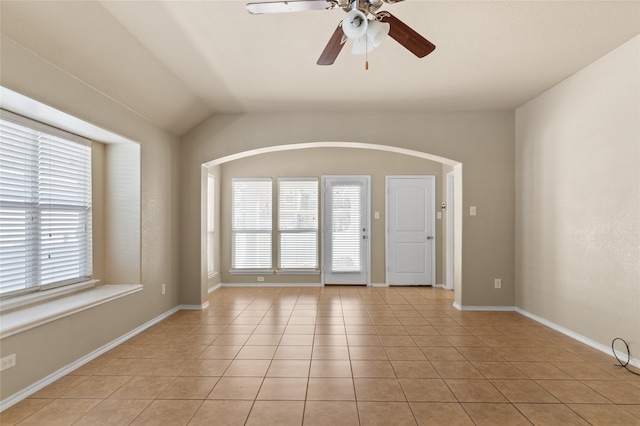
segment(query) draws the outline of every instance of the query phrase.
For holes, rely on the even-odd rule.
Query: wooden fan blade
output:
[[[341,26],[339,25],[333,34],[330,39],[317,62],[318,65],[330,65],[334,63],[336,59],[343,47],[346,40],[343,39],[344,33]]]
[[[337,2],[328,0],[294,0],[292,1],[280,1],[272,2],[248,3],[246,6],[249,13],[254,14],[280,13],[305,11],[314,10],[324,10],[331,9],[337,6]]]
[[[399,43],[418,57],[421,58],[429,54],[435,49],[435,45],[430,42],[408,26],[397,18],[389,13],[384,11],[380,21],[390,23],[390,28],[389,35]]]

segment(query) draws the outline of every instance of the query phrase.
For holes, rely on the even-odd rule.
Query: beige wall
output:
[[[140,146],[135,143],[108,144],[92,141],[92,213],[93,265],[92,278],[99,280],[99,284],[136,284],[141,282],[140,259]]]
[[[279,177],[317,177],[319,182],[322,175],[371,175],[371,282],[375,284],[385,283],[385,175],[436,175],[436,206],[440,206],[442,189],[440,185],[442,164],[436,162],[399,154],[368,150],[347,148],[310,148],[303,151],[287,151],[258,155],[222,164],[221,237],[221,267],[222,283],[256,283],[256,275],[228,274],[231,267],[231,179],[238,177],[272,177],[275,186]],[[267,283],[321,283],[321,275],[288,275],[261,274]],[[442,237],[439,227],[440,221],[436,221],[436,249],[436,264],[441,256]],[[436,267],[436,283],[442,283],[440,267]],[[372,214],[376,211],[380,213],[380,219],[375,220]],[[277,248],[274,239],[274,255]]]
[[[121,143],[105,145],[105,160],[106,166],[104,199],[105,215],[105,273],[103,283],[112,284],[140,284],[140,148],[136,143]]]
[[[515,145],[514,113],[510,112],[462,113],[405,113],[387,112],[363,114],[355,112],[348,114],[318,113],[290,113],[223,115],[214,116],[181,138],[181,225],[180,270],[183,303],[202,303],[206,280],[202,280],[201,243],[201,165],[207,162],[251,150],[282,145],[331,141],[365,143],[403,148],[431,154],[463,163],[464,212],[468,212],[468,206],[477,205],[478,215],[472,218],[465,213],[462,223],[463,230],[462,289],[456,297],[463,306],[513,306],[515,301],[514,273],[515,169],[514,159]],[[493,278],[502,278],[503,288],[499,290],[494,289]]]
[[[179,148],[178,139],[156,128],[127,109],[99,93],[63,71],[2,36],[0,72],[2,86],[138,142],[141,150],[140,205],[142,219],[140,223],[140,279],[144,287],[142,291],[1,340],[0,352],[3,357],[14,353],[18,356],[16,366],[1,373],[0,399],[4,399],[62,368],[174,307],[179,303],[178,292],[177,238],[178,220],[178,168]],[[167,295],[161,295],[160,286],[165,281],[167,286]]]
[[[447,231],[448,212],[450,209],[453,213],[453,205],[447,205],[446,209],[442,210],[441,207],[442,202],[447,202],[447,176],[449,173],[453,173],[455,178],[454,167],[446,164],[442,164],[442,177],[441,184],[443,196],[441,202],[436,209],[442,213],[442,219],[438,232],[443,236],[441,245],[442,255],[440,258],[440,263],[439,267],[442,272],[442,283],[446,286],[452,286],[454,283],[447,283],[446,271],[447,265],[447,246],[448,244]],[[452,229],[455,225],[455,219],[452,222]],[[453,262],[454,258],[448,260]],[[456,255],[452,253],[452,258]],[[455,234],[455,229],[453,229],[453,233]]]
[[[640,340],[640,35],[633,39],[542,95],[518,109],[516,115],[517,143],[516,290],[518,307],[606,346],[616,337],[622,337],[632,343]]]
[[[202,175],[203,179],[201,183],[203,187],[207,184],[207,180],[209,175],[213,176],[214,180],[214,266],[215,272],[213,276],[203,275],[207,283],[206,288],[202,288],[203,296],[206,297],[205,292],[207,293],[212,289],[221,284],[221,276],[220,271],[225,269],[221,267],[221,245],[220,241],[221,229],[221,185],[222,177],[220,164],[213,166],[202,166]],[[203,190],[201,199],[202,211],[202,219],[201,226],[203,230],[207,227],[207,209],[208,201]],[[207,247],[206,240],[203,238],[201,248],[201,263],[206,266],[207,258]],[[209,272],[205,270],[202,273]]]

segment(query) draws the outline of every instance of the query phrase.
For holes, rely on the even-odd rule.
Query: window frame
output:
[[[43,145],[61,143],[74,143],[81,147],[85,161],[82,173],[84,203],[73,203],[68,195],[64,197],[60,195],[53,199],[49,198],[47,203],[40,201],[42,194],[47,194],[46,186],[42,177],[32,180],[29,191],[36,196],[31,200],[3,201],[4,208],[18,212],[22,209],[26,215],[27,210],[32,211],[37,220],[33,226],[36,232],[31,234],[36,235],[30,247],[25,246],[24,253],[33,253],[29,256],[25,254],[25,265],[35,265],[36,272],[30,277],[25,271],[25,281],[23,287],[0,292],[0,298],[4,300],[31,293],[71,286],[75,287],[92,281],[93,265],[93,237],[92,232],[93,212],[91,140],[79,136],[14,113],[1,109],[0,113],[2,120],[27,129],[34,134],[29,137],[39,139],[32,155],[38,158],[24,161],[37,162],[34,173],[39,176],[48,176],[43,171],[49,171],[49,179],[54,179],[50,171],[54,170],[59,177],[60,169],[47,169],[41,164]],[[80,243],[78,243],[76,253],[82,251],[81,257],[82,261],[78,262],[78,277],[67,277],[44,283],[41,278],[45,261],[40,254],[46,242],[42,239],[43,213],[50,215],[55,212],[63,212],[83,217],[81,223],[84,228]],[[56,181],[50,180],[48,194],[55,193]],[[74,154],[67,150],[67,159],[74,159]],[[62,226],[59,221],[65,219],[56,219],[59,230]],[[26,221],[24,227],[29,226]],[[67,183],[64,188],[69,188]],[[7,130],[11,127],[7,124]]]
[[[269,177],[267,178],[232,178],[231,185],[231,242],[232,246],[231,273],[273,273],[273,179]],[[249,183],[251,182],[269,184],[269,196],[268,200],[261,200],[267,203],[268,209],[265,205],[264,211],[268,211],[268,216],[264,222],[269,226],[261,227],[237,227],[236,217],[239,213],[237,209],[236,188],[236,183]],[[268,264],[257,265],[248,267],[238,265],[239,236],[255,237],[264,236],[268,237],[268,244],[265,245],[267,253],[263,255],[263,259],[268,259]],[[256,221],[260,215],[260,212],[256,212]]]
[[[279,177],[278,182],[277,226],[276,228],[278,245],[277,248],[277,257],[278,273],[291,273],[295,274],[304,273],[318,273],[320,269],[319,246],[319,177]],[[283,192],[283,183],[294,182],[300,183],[305,182],[311,182],[315,183],[315,198],[313,201],[315,209],[314,215],[315,225],[310,227],[283,227],[283,218],[287,216],[283,211],[284,207]],[[283,266],[284,261],[288,263],[283,257],[283,253],[290,250],[283,250],[283,240],[285,235],[306,234],[315,233],[314,259],[314,265],[309,267],[291,267]]]

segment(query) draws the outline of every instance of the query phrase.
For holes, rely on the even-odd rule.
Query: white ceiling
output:
[[[419,60],[391,38],[369,55],[369,70],[364,69],[364,57],[351,55],[349,46],[345,47],[333,66],[317,66],[316,61],[344,14],[341,9],[270,15],[251,15],[245,11],[245,0],[191,1],[0,1],[2,33],[164,129],[180,136],[213,114],[276,111],[444,111],[513,110],[640,33],[640,1],[435,1],[409,0],[383,7],[438,46],[432,54]]]

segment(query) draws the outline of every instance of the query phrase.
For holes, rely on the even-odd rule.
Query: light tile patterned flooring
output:
[[[180,311],[2,413],[1,424],[38,425],[301,425],[552,425],[640,425],[640,378],[614,365],[615,359],[513,312],[460,312],[452,307],[452,293],[440,289],[411,287],[227,288],[211,293],[209,309],[201,311]]]

